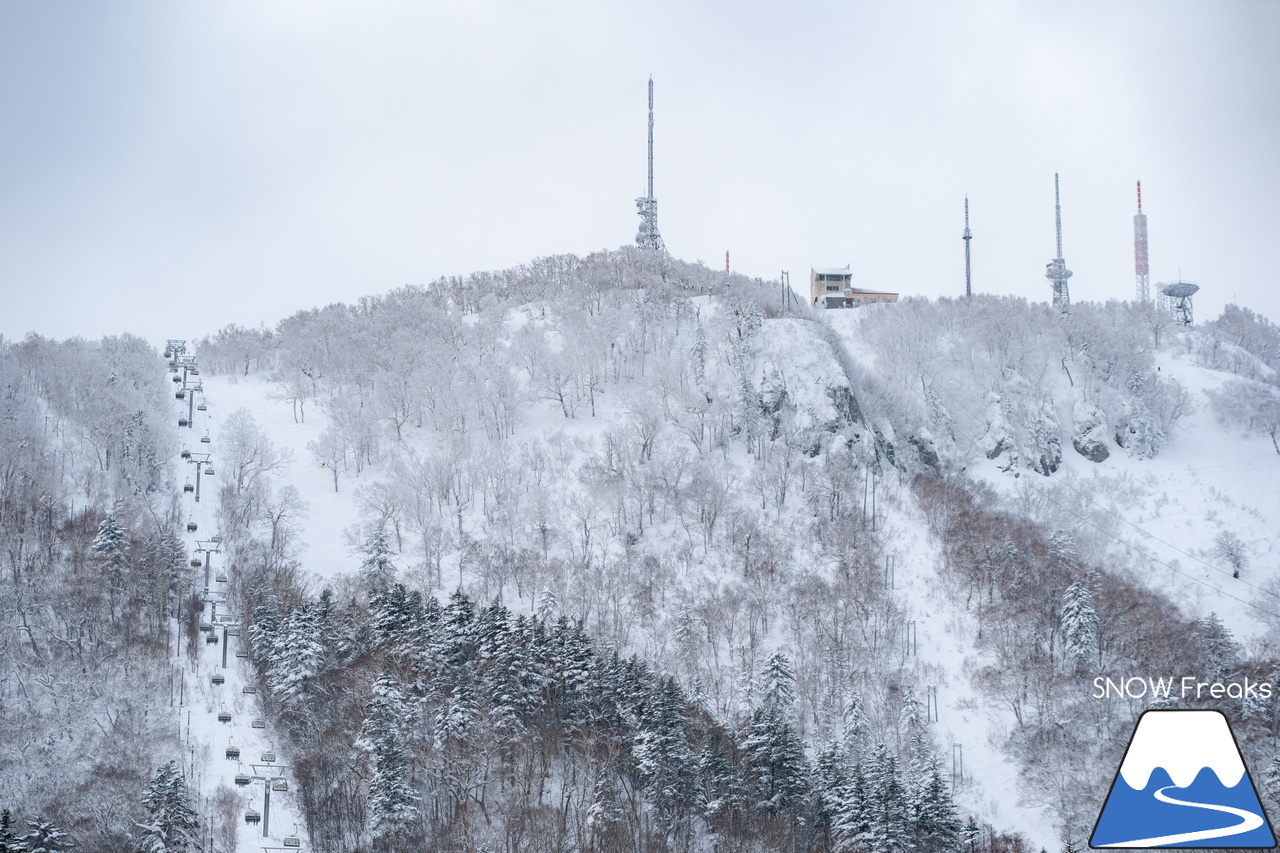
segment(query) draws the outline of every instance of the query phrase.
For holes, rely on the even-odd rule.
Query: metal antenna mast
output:
[[[651,76],[648,86],[648,102],[649,106],[648,123],[648,171],[647,196],[636,199],[638,216],[642,219],[636,238],[636,244],[665,253],[665,247],[657,226],[656,217],[656,200],[654,196],[653,177],[653,162],[654,96],[653,81]]]
[[[1062,313],[1067,313],[1069,304],[1068,279],[1072,274],[1066,267],[1062,254],[1061,214],[1058,173],[1055,173],[1055,204],[1057,251],[1057,256],[1047,264],[1046,276],[1052,283],[1053,295],[1052,299],[1054,307],[1058,308]]]
[[[967,195],[965,197],[965,226],[962,238],[965,244],[966,291],[966,297],[971,297],[971,278],[970,255],[970,242],[972,237],[969,225],[969,207]]]
[[[1137,180],[1137,193],[1138,211],[1134,218],[1134,236],[1136,280],[1136,295],[1139,302],[1150,302],[1148,241],[1147,230],[1147,217],[1142,211],[1141,182]]]

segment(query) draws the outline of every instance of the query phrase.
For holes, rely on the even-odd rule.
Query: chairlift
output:
[[[219,643],[219,639],[215,633],[211,633],[206,636],[206,643],[210,645]]]
[[[252,781],[250,776],[243,774],[237,774],[234,778],[235,785],[239,787],[247,787]]]
[[[219,534],[215,534],[210,541],[216,543],[220,543],[223,541],[223,537]]]
[[[194,486],[189,482],[184,484],[183,489],[184,493],[192,493],[194,490]]]
[[[225,755],[228,760],[232,760],[239,761],[240,757],[240,751],[238,747],[232,746],[228,746],[225,751]]]
[[[287,848],[300,848],[300,839],[295,836],[288,836],[283,839],[283,846]]]
[[[192,568],[201,568],[203,565],[203,561],[198,557],[194,557],[190,560],[190,564]]]
[[[282,777],[273,779],[271,783],[271,790],[279,792],[288,791],[288,784],[285,778]]]
[[[207,476],[215,476],[215,471],[211,463],[205,467],[204,474]]]
[[[255,810],[250,810],[245,813],[244,819],[246,824],[251,824],[256,825],[260,823],[261,819],[260,813]]]
[[[221,711],[217,716],[218,721],[221,723],[230,723],[232,718],[231,712],[225,711]]]
[[[178,425],[180,428],[184,428],[188,426],[188,421],[185,417],[180,417],[178,421]]]
[[[228,636],[235,637],[239,637],[241,634],[241,629],[238,627],[229,627],[226,632]]]
[[[225,677],[221,674],[214,674],[211,678],[211,683],[216,686],[222,686],[225,682]]]
[[[186,394],[184,390],[180,390],[175,393],[175,398],[178,400],[185,400]]]
[[[186,528],[188,532],[194,532],[198,529],[198,525],[192,520],[187,523]]]
[[[201,623],[200,627],[200,631],[207,633],[214,631],[212,624],[206,623]]]
[[[185,460],[189,460],[191,457],[191,452],[184,448],[180,453],[180,457]]]
[[[218,573],[215,579],[217,583],[228,583],[228,578],[225,573]],[[237,631],[235,635],[238,635],[238,631]]]
[[[211,437],[207,434],[200,438],[200,442],[206,444],[211,442]]]
[[[202,412],[207,411],[207,404],[201,403],[196,406],[197,411],[201,411]]]
[[[257,729],[265,729],[266,725],[265,720],[261,719],[255,719],[251,721],[251,727]]]
[[[191,365],[188,369],[189,375],[199,375],[199,370],[195,365]]]
[[[243,649],[238,649],[235,653],[236,658],[248,658],[249,655],[247,650]]]
[[[256,694],[256,686],[248,685],[242,688],[242,693],[247,694]]]
[[[276,760],[276,754],[271,751],[262,753],[261,758],[262,762],[267,763],[274,763]]]
[[[182,381],[181,377],[175,375],[175,376],[171,377],[173,383],[179,383]],[[176,372],[176,368],[175,367],[174,372]]]

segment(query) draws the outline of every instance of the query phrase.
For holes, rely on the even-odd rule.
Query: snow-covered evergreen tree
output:
[[[1086,669],[1094,663],[1097,654],[1099,621],[1093,602],[1092,594],[1085,584],[1077,580],[1070,585],[1063,595],[1060,619],[1064,652],[1067,659],[1077,669]]]
[[[200,849],[200,826],[199,817],[190,800],[185,779],[172,760],[160,768],[141,800],[148,814],[145,822],[139,822],[140,835],[136,847],[137,853],[186,853]]]
[[[373,693],[355,746],[369,754],[373,765],[367,797],[369,831],[374,839],[391,839],[403,833],[417,820],[420,797],[413,787],[410,776],[412,759],[411,742],[413,714],[399,682],[391,672],[385,670],[373,686]]]
[[[27,821],[28,833],[17,843],[22,845],[16,849],[22,853],[64,853],[73,849],[78,846],[64,830],[49,820],[41,819]]]
[[[373,590],[385,589],[394,583],[397,571],[392,559],[392,553],[383,526],[375,528],[361,546],[360,551],[363,556],[360,568],[361,577],[369,584],[369,588]]]

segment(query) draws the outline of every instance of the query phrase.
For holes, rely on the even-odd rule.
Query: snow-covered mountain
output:
[[[1012,835],[1050,850],[1089,831],[1138,713],[1152,703],[1222,708],[1233,719],[1250,762],[1271,762],[1264,743],[1278,727],[1271,703],[1095,695],[1094,678],[1192,677],[1209,682],[1270,678],[1274,665],[1278,487],[1271,412],[1275,327],[1240,308],[1197,330],[1176,330],[1149,305],[1076,305],[1068,317],[1015,299],[913,300],[854,311],[779,311],[778,287],[628,250],[439,282],[293,316],[272,331],[228,328],[188,346],[200,368],[198,401],[150,402],[157,426],[191,413],[192,426],[166,433],[218,466],[198,505],[173,478],[174,519],[220,535],[227,601],[249,655],[219,689],[258,688],[230,724],[217,724],[209,645],[192,663],[208,744],[250,719],[291,768],[287,827],[319,850],[378,849],[419,837],[453,850],[503,845],[525,831],[594,849],[711,849],[724,842],[802,849],[873,849],[895,833],[928,850],[980,837],[987,849],[1013,849]],[[610,703],[608,713],[564,705],[578,730],[546,712],[565,664],[542,635],[560,644],[589,643],[580,677]],[[446,757],[487,749],[492,760],[454,772]],[[95,520],[129,482],[95,491]],[[119,514],[141,519],[142,502],[130,498]]]

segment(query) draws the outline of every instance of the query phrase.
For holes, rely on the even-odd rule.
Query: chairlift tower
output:
[[[642,220],[636,237],[636,244],[665,254],[665,246],[658,229],[656,218],[656,202],[653,177],[654,171],[653,146],[654,114],[654,92],[652,76],[648,84],[648,170],[647,195],[636,199],[637,212]]]
[[[1149,282],[1149,263],[1147,225],[1147,218],[1142,209],[1141,182],[1137,180],[1137,200],[1138,208],[1137,213],[1134,217],[1134,238],[1136,282],[1136,297],[1138,302],[1145,303],[1151,301]]]
[[[966,298],[971,297],[971,277],[970,254],[970,242],[972,237],[969,225],[969,205],[966,193],[964,206],[965,214],[965,225],[962,238],[965,246],[965,268],[966,290]]]
[[[1057,248],[1057,256],[1047,264],[1046,276],[1052,283],[1052,303],[1062,313],[1068,313],[1069,305],[1068,279],[1073,274],[1066,267],[1063,257],[1062,245],[1061,215],[1058,173],[1055,173],[1055,208]]]

